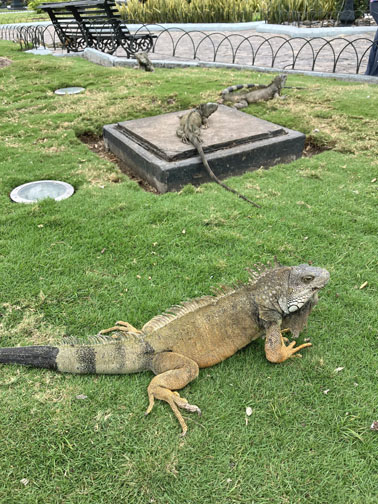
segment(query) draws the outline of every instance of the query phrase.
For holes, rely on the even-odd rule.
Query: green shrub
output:
[[[68,0],[54,0],[54,2],[45,2],[45,0],[31,0],[29,1],[28,2],[28,8],[34,10],[34,11],[39,13],[42,12],[44,12],[37,8],[42,3],[54,3],[66,1]]]
[[[30,0],[28,3],[28,7],[33,10],[37,12],[41,12],[38,8],[38,6],[44,1],[42,0]]]
[[[120,6],[119,10],[121,14],[125,19],[141,21],[146,23],[209,22],[246,22],[254,20],[259,7],[259,0],[193,0],[189,2],[186,0],[149,0],[145,3],[142,3],[137,0],[130,0],[127,6]]]
[[[311,20],[319,20],[332,17],[333,18],[337,17],[337,12],[339,9],[338,3],[341,1],[335,0],[262,0],[259,2],[262,17],[271,23],[278,23]]]
[[[148,0],[144,3],[139,0],[129,0],[127,6],[123,5],[118,8],[123,18],[129,20],[141,21],[147,23],[157,23],[220,22],[246,22],[258,19],[264,19],[271,23],[277,23],[309,20],[336,19],[344,4],[344,0]],[[355,0],[354,5],[357,18],[368,10],[368,0]]]
[[[223,22],[246,22],[258,19],[265,19],[271,23],[281,23],[287,21],[299,21],[309,19],[313,20],[317,19],[332,18],[336,19],[337,13],[341,10],[345,0],[148,0],[144,3],[139,0],[129,0],[127,5],[119,5],[120,15],[125,19],[139,21],[147,23],[158,23]],[[355,0],[354,5],[356,17],[360,17],[364,12],[368,11],[368,0]],[[27,6],[37,12],[41,12],[37,7],[45,0],[30,0]],[[65,0],[53,0],[57,1],[67,1]]]

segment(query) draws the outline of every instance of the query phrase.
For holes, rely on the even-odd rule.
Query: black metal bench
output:
[[[38,8],[48,13],[52,22],[58,37],[63,46],[69,52],[79,52],[88,46],[111,54],[120,46],[125,50],[128,58],[140,51],[148,51],[152,48],[155,35],[153,35],[144,27],[136,33],[131,34],[125,22],[121,19],[114,0],[81,0],[57,3],[41,3]]]

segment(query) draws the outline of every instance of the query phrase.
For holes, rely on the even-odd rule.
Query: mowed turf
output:
[[[53,503],[76,504],[129,503],[144,504],[251,503],[372,504],[377,502],[377,433],[369,428],[377,416],[377,250],[378,86],[290,75],[287,82],[286,98],[248,107],[245,112],[304,132],[320,154],[226,180],[228,184],[262,206],[258,210],[215,184],[185,187],[181,192],[158,195],[143,191],[111,162],[89,150],[79,139],[82,134],[100,136],[103,124],[181,110],[216,98],[226,86],[244,82],[269,83],[272,75],[219,69],[157,69],[152,75],[133,69],[99,67],[79,58],[41,57],[20,53],[15,44],[0,42],[0,55],[14,62],[0,71],[0,286],[0,346],[59,343],[69,334],[84,339],[122,319],[137,327],[175,303],[211,293],[212,287],[247,280],[246,267],[276,258],[287,266],[308,262],[328,269],[332,276],[299,341],[310,337],[313,347],[302,351],[303,357],[276,366],[265,360],[262,341],[255,342],[223,363],[203,371],[181,394],[202,409],[202,417],[184,413],[189,429],[186,438],[179,438],[180,428],[169,407],[158,401],[149,417],[144,417],[150,372],[126,376],[75,376],[15,366],[0,366],[0,501],[9,504]],[[57,179],[72,183],[76,192],[69,200],[26,205],[11,203],[9,193],[17,185],[37,179]],[[87,92],[73,96],[55,96],[54,89],[69,86],[84,86]]]

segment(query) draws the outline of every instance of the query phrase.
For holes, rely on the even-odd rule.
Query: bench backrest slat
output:
[[[152,38],[156,37],[144,34],[132,35],[129,30],[126,24],[122,19],[118,11],[114,0],[77,0],[69,2],[51,3],[40,4],[39,8],[47,12],[63,44],[66,44],[69,50],[78,51],[78,46],[83,47],[82,39],[90,46],[95,48],[99,41],[105,42],[105,47],[109,48],[113,51],[121,44],[126,50],[128,57],[136,51],[135,40],[140,40],[147,39],[152,46]],[[72,35],[72,40],[67,45],[67,40]],[[128,41],[125,46],[124,41]],[[131,46],[129,41],[132,41]]]

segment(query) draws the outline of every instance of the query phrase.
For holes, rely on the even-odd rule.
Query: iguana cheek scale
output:
[[[190,404],[176,392],[198,376],[199,369],[215,365],[229,357],[254,340],[265,334],[265,353],[268,360],[275,363],[283,362],[303,348],[308,347],[311,343],[295,346],[295,340],[287,345],[287,338],[283,338],[281,332],[288,329],[295,338],[306,325],[308,316],[317,302],[317,292],[326,285],[330,277],[327,270],[306,265],[288,267],[276,265],[268,268],[263,267],[251,272],[251,280],[245,285],[223,290],[215,296],[206,296],[177,305],[147,322],[140,331],[127,322],[117,322],[116,326],[101,332],[87,342],[69,341],[60,346],[39,346],[0,348],[0,363],[13,363],[46,368],[68,373],[125,374],[148,370],[155,374],[148,387],[149,404],[146,414],[150,412],[156,399],[164,400],[170,405],[182,428],[182,434],[186,434],[187,426],[178,408],[201,414],[199,407]]]

